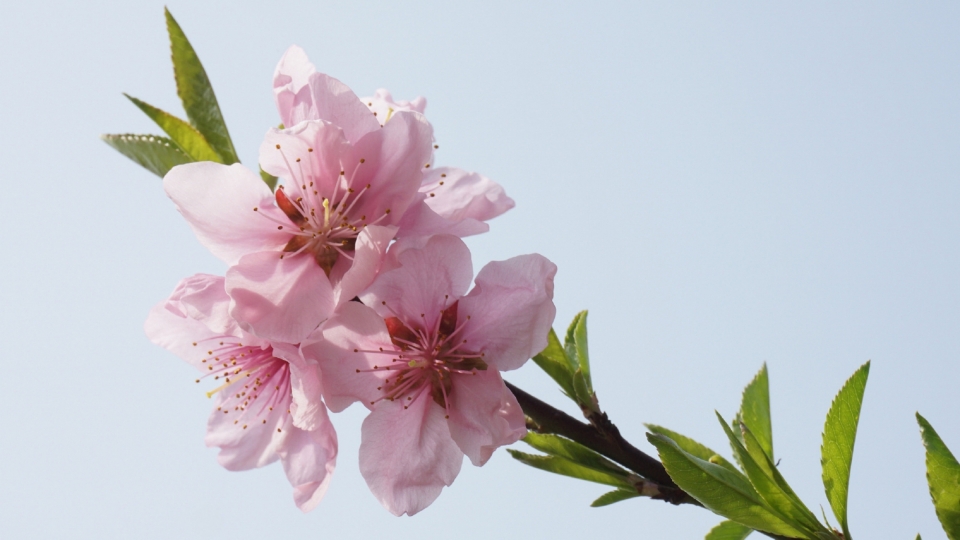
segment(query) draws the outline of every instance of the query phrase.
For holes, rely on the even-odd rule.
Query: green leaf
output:
[[[805,534],[785,521],[770,509],[743,475],[691,455],[680,448],[674,441],[663,435],[648,433],[647,438],[658,450],[661,460],[671,477],[682,489],[702,503],[705,507],[722,516],[757,530],[795,538],[805,538]]]
[[[177,90],[191,124],[203,135],[213,148],[222,158],[222,163],[229,164],[239,162],[212,87],[205,71],[196,53],[186,36],[169,11],[165,8],[166,23],[171,44],[171,51]]]
[[[601,507],[632,498],[638,497],[642,496],[635,490],[630,490],[618,489],[604,494],[594,501],[590,506],[593,507]]]
[[[210,145],[203,135],[187,122],[151,105],[131,96],[123,94],[167,133],[174,142],[188,155],[195,161],[211,161],[222,163],[222,159]]]
[[[161,178],[174,166],[194,161],[181,150],[177,146],[173,141],[164,137],[151,135],[119,134],[101,134],[101,139],[122,154]]]
[[[770,458],[774,460],[772,429],[769,394],[769,384],[767,368],[765,362],[761,369],[743,391],[740,413],[740,421],[745,423],[760,443],[763,450]],[[735,431],[740,428],[738,426],[734,426]]]
[[[574,371],[565,351],[553,329],[551,329],[548,335],[548,343],[547,347],[533,358],[534,362],[554,380],[557,382],[566,395],[572,399],[576,396],[573,385],[573,375]]]
[[[771,510],[792,526],[804,532],[805,537],[810,538],[818,531],[826,531],[799,500],[776,470],[774,465],[759,447],[756,439],[748,429],[743,428],[743,436],[746,443],[754,448],[753,452],[739,442],[730,428],[718,412],[717,417],[737,455],[753,487]]]
[[[586,388],[591,394],[593,393],[592,382],[590,374],[590,369],[587,336],[587,311],[582,311],[576,315],[568,328],[564,343],[564,347],[568,358],[576,362],[572,366],[574,370],[579,369],[582,374]]]
[[[821,450],[822,477],[827,498],[847,540],[851,539],[847,518],[847,505],[850,473],[857,428],[866,384],[869,373],[870,362],[868,361],[857,370],[845,383],[835,398],[828,412],[824,429]]]
[[[753,532],[753,529],[732,521],[723,521],[712,529],[705,538],[705,540],[743,540]]]
[[[558,474],[624,489],[635,489],[633,485],[624,478],[608,473],[601,472],[578,464],[563,458],[554,456],[545,456],[530,454],[508,449],[509,454],[519,461],[536,468]]]
[[[644,424],[650,432],[666,436],[672,440],[683,450],[693,456],[698,458],[724,467],[735,473],[739,473],[735,466],[727,460],[709,448],[685,436],[661,426],[650,424]]]
[[[921,429],[921,434],[926,451],[927,480],[937,515],[947,535],[950,540],[960,540],[960,464],[927,420],[917,412],[916,416]]]
[[[550,455],[563,458],[596,471],[610,473],[624,477],[628,477],[631,473],[594,451],[572,440],[552,434],[541,434],[529,431],[522,440],[534,448]]]

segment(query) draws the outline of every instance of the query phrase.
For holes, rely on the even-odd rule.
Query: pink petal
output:
[[[397,243],[390,249],[398,251],[395,258],[400,267],[381,273],[370,288],[361,297],[364,303],[373,307],[383,317],[397,316],[410,328],[418,327],[433,328],[442,311],[465,293],[472,279],[472,265],[470,253],[463,241],[456,237],[447,235],[439,235],[428,238],[422,248],[405,248],[405,243]],[[410,321],[423,321],[415,325]]]
[[[275,357],[288,361],[290,373],[290,386],[292,402],[290,409],[295,427],[309,431],[317,429],[327,421],[326,407],[321,399],[322,389],[320,374],[316,362],[306,360],[302,356],[298,346],[285,343],[274,342],[272,348]]]
[[[360,470],[370,489],[385,508],[395,515],[413,515],[430,505],[439,495],[443,487],[451,485],[460,471],[463,455],[450,436],[443,410],[425,392],[405,409],[399,401],[382,401],[363,422],[360,452]]]
[[[144,328],[147,337],[154,343],[169,350],[201,371],[206,371],[206,365],[201,362],[206,356],[206,349],[202,349],[193,343],[201,343],[209,339],[217,337],[223,334],[211,330],[205,324],[171,311],[168,307],[168,301],[163,301],[152,308],[145,323]]]
[[[361,100],[372,112],[376,112],[378,120],[385,122],[388,117],[397,112],[402,111],[414,111],[423,114],[427,103],[425,97],[419,96],[411,101],[402,100],[396,101],[388,90],[380,88],[376,91],[373,96],[369,97],[361,98]]]
[[[273,82],[276,105],[284,125],[292,126],[310,117],[313,110],[313,102],[310,89],[307,87],[310,75],[316,72],[314,65],[309,61],[305,52],[299,47],[294,45],[289,48],[279,62],[275,71]]]
[[[292,428],[279,453],[287,477],[293,489],[295,503],[304,513],[312,510],[321,500],[328,488],[335,468],[338,449],[337,435],[324,410],[321,423],[313,430],[309,431]]]
[[[303,185],[318,183],[313,189],[329,196],[334,190],[334,186],[341,181],[341,167],[350,150],[349,144],[340,128],[332,124],[318,120],[316,121],[305,121],[283,130],[272,128],[267,132],[259,152],[260,166],[267,172],[294,184],[285,186],[301,194]]]
[[[370,220],[384,219],[376,224],[389,225],[398,222],[406,210],[416,199],[422,178],[421,169],[431,158],[433,137],[432,128],[422,115],[414,112],[401,112],[395,114],[389,122],[377,132],[368,134],[358,141],[353,140],[353,158],[346,163],[356,163],[364,161],[353,176],[353,185],[358,186],[370,185],[370,194],[360,198],[355,208],[356,213],[367,215]]]
[[[382,264],[388,245],[395,235],[397,227],[386,227],[373,225],[366,227],[361,231],[357,239],[353,256],[353,262],[335,288],[336,300],[337,304],[350,301],[370,285],[381,269]]]
[[[288,434],[293,428],[291,418],[286,412],[290,402],[289,389],[282,387],[277,393],[286,392],[286,396],[281,395],[275,396],[268,390],[263,391],[257,400],[263,403],[278,401],[272,410],[262,411],[255,406],[240,410],[222,406],[225,400],[223,394],[218,394],[216,403],[217,407],[211,412],[208,422],[205,444],[209,447],[220,447],[218,462],[225,468],[232,471],[246,470],[264,466],[278,459],[278,450],[284,445]]]
[[[227,166],[211,162],[197,162],[174,167],[163,179],[164,190],[174,202],[199,239],[214,255],[231,265],[245,254],[283,246],[289,238],[289,234],[278,231],[275,224],[268,216],[287,222],[286,217],[274,206],[272,193],[259,176],[239,164]],[[259,215],[253,208],[258,208],[263,215]]]
[[[355,143],[366,134],[380,129],[380,123],[372,113],[348,86],[334,78],[322,73],[313,73],[308,79],[316,117],[307,119],[314,120],[324,120],[342,128],[348,141]]]
[[[467,315],[472,318],[464,330],[464,337],[485,353],[485,360],[495,368],[504,371],[518,368],[527,360],[544,349],[547,344],[547,335],[556,314],[556,309],[553,300],[553,281],[557,268],[554,264],[539,254],[529,254],[487,264],[477,275],[474,289],[460,301],[458,308],[458,319],[462,323]]]
[[[234,303],[231,314],[245,330],[265,339],[289,343],[298,343],[324,321],[333,310],[333,292],[327,277],[311,256],[303,254],[280,258],[280,251],[253,253],[242,258],[239,262],[228,270],[226,277],[226,288]]]
[[[394,350],[384,321],[375,311],[357,302],[345,302],[324,325],[301,345],[301,352],[305,360],[317,363],[320,368],[324,389],[323,393],[327,406],[334,412],[340,412],[356,401],[361,401],[366,407],[372,407],[372,402],[380,398],[382,394],[378,389],[384,372],[360,371],[356,370],[371,370],[376,365],[383,365],[391,360],[391,356],[377,353],[366,353],[361,351]]]
[[[515,206],[514,201],[506,195],[502,187],[484,176],[459,169],[443,167],[426,171],[420,190],[423,195],[423,203],[429,210],[411,208],[404,217],[399,235],[403,236],[445,233],[462,237],[485,232],[489,229],[486,221],[498,216]]]
[[[230,299],[225,290],[223,277],[206,274],[197,274],[181,281],[167,302],[167,309],[171,311],[204,324],[212,331],[219,334],[239,335],[240,330],[235,321],[229,314]]]
[[[454,377],[454,387],[450,397],[449,424],[450,434],[459,447],[475,466],[482,466],[498,447],[511,444],[519,440],[526,434],[524,414],[512,393],[506,388],[498,372],[492,368],[484,371],[477,371],[475,375],[458,375]]]

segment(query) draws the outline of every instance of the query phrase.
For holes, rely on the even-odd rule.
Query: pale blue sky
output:
[[[365,95],[385,86],[400,100],[425,95],[440,146],[437,163],[480,171],[501,183],[518,205],[471,244],[475,266],[537,250],[557,263],[558,328],[581,309],[590,308],[591,357],[600,400],[627,437],[646,450],[642,422],[657,422],[726,451],[713,409],[729,417],[738,406],[740,390],[765,360],[771,372],[775,442],[781,470],[810,505],[826,504],[819,478],[819,435],[829,402],[846,377],[868,358],[873,362],[852,471],[851,530],[858,538],[943,538],[927,494],[915,412],[920,409],[955,451],[960,451],[960,255],[960,7],[946,3],[775,3],[499,2],[173,2],[168,4],[205,62],[242,160],[253,166],[261,136],[277,119],[270,88],[273,67],[289,44],[301,45],[317,66]],[[499,452],[484,469],[468,466],[432,507],[413,518],[394,518],[370,495],[356,468],[361,410],[334,416],[342,444],[338,470],[325,501],[308,516],[296,510],[280,466],[244,473],[224,472],[201,442],[209,404],[188,365],[147,341],[141,327],[148,310],[188,274],[225,270],[197,241],[161,190],[160,181],[98,141],[100,132],[158,132],[120,93],[126,92],[178,114],[160,2],[9,2],[0,21],[0,156],[11,197],[0,217],[2,229],[3,381],[0,404],[0,535],[4,538],[403,538],[701,538],[720,518],[700,509],[637,499],[596,510],[587,506],[604,488],[535,471]],[[507,378],[556,405],[565,400],[532,363]]]

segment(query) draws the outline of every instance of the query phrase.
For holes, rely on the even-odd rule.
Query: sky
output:
[[[915,411],[921,411],[955,452],[960,452],[960,181],[960,7],[944,2],[665,3],[615,2],[217,2],[171,0],[168,4],[203,60],[243,163],[255,167],[260,139],[278,120],[270,92],[273,68],[288,45],[301,45],[318,68],[365,95],[386,87],[400,100],[424,95],[439,147],[436,163],[480,172],[500,183],[518,206],[492,223],[490,233],[469,239],[476,271],[486,262],[538,251],[557,263],[555,327],[562,330],[578,311],[588,309],[594,383],[601,404],[628,439],[649,453],[642,424],[656,422],[730,455],[713,411],[732,417],[743,387],[766,361],[771,377],[774,442],[780,470],[811,509],[828,508],[820,479],[820,433],[832,396],[861,363],[872,360],[853,464],[849,503],[852,534],[861,538],[944,538],[928,496]],[[3,386],[0,397],[0,535],[4,538],[397,538],[701,538],[720,518],[703,509],[636,498],[597,510],[588,506],[605,488],[528,468],[499,450],[482,469],[468,465],[430,508],[411,518],[391,516],[371,495],[358,471],[359,427],[365,412],[355,407],[332,417],[341,441],[338,467],[326,499],[309,515],[297,510],[279,464],[239,474],[222,470],[202,441],[210,402],[189,365],[148,341],[141,330],[147,313],[183,276],[226,269],[199,244],[154,177],[98,140],[101,133],[160,133],[120,92],[181,115],[172,77],[161,2],[10,2],[0,20],[0,162],[14,197],[1,211]],[[506,379],[573,414],[553,382],[531,362]]]

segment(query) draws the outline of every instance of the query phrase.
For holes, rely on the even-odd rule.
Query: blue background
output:
[[[919,409],[959,453],[960,241],[960,9],[953,3],[787,3],[481,2],[173,2],[169,4],[206,65],[242,160],[253,166],[262,135],[277,122],[270,82],[275,64],[290,43],[303,46],[317,66],[366,96],[383,86],[401,100],[425,94],[440,148],[437,163],[479,171],[502,183],[518,207],[492,223],[491,233],[470,240],[475,266],[536,250],[559,264],[556,292],[559,329],[580,309],[590,308],[591,355],[600,402],[628,438],[647,450],[642,422],[663,424],[727,453],[713,409],[729,417],[738,408],[740,391],[765,361],[770,368],[775,442],[781,470],[812,509],[825,503],[819,469],[820,430],[834,392],[860,364],[872,360],[851,482],[850,523],[858,538],[943,538],[926,490],[921,442],[913,415]],[[0,24],[0,160],[6,199],[0,212],[2,366],[0,375],[0,536],[7,538],[544,538],[701,538],[720,518],[704,510],[635,498],[600,510],[587,507],[605,488],[523,467],[501,451],[482,469],[467,465],[431,508],[412,518],[394,518],[379,506],[358,474],[356,458],[362,410],[334,416],[342,447],[329,495],[314,513],[300,514],[279,465],[240,474],[222,470],[202,441],[209,403],[188,365],[147,341],[141,330],[147,311],[183,277],[199,272],[223,273],[225,267],[198,244],[154,177],[97,140],[100,133],[159,133],[119,92],[123,91],[181,115],[171,74],[161,2],[5,3]],[[508,379],[555,404],[567,406],[552,382],[531,363]]]

